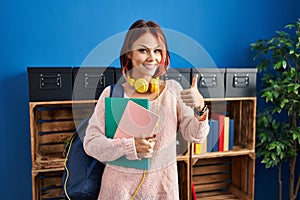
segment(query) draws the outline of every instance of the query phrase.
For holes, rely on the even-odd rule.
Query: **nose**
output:
[[[155,56],[153,51],[149,51],[148,58],[148,60],[152,60],[151,61],[155,59]]]
[[[154,51],[149,51],[147,60],[149,61],[153,61],[160,62],[161,58],[161,54]]]

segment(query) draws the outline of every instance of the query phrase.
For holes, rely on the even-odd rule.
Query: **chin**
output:
[[[150,69],[151,68],[146,67],[142,66],[144,67],[138,67],[136,68],[142,76],[151,76],[151,77],[155,75],[156,70],[157,72],[158,67],[155,67],[154,69],[154,67]]]

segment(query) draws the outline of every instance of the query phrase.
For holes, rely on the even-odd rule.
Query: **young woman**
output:
[[[101,187],[98,200],[110,199],[121,200],[134,199],[166,199],[175,200],[179,198],[178,180],[176,158],[176,136],[178,128],[185,139],[192,142],[201,143],[207,135],[209,130],[207,115],[208,115],[204,100],[197,87],[197,75],[193,79],[192,84],[190,89],[183,90],[179,83],[173,80],[163,81],[158,78],[167,72],[170,62],[170,58],[166,41],[164,34],[159,25],[152,21],[148,21],[138,20],[129,28],[121,51],[120,58],[123,75],[127,81],[122,84],[124,91],[124,97],[131,98],[145,98],[150,100],[150,110],[158,114],[160,118],[153,137],[145,138],[110,139],[105,136],[105,112],[104,101],[105,97],[109,97],[110,91],[110,87],[108,87],[102,92],[89,123],[84,140],[84,146],[86,153],[102,162],[112,161],[124,156],[131,160],[145,158],[150,158],[150,170],[146,171],[134,168],[129,168],[108,164],[107,165],[103,174]]]

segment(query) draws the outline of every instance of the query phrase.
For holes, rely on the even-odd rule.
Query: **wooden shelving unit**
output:
[[[256,97],[235,97],[233,98],[209,98],[205,99],[211,113],[224,113],[234,120],[234,145],[232,150],[221,152],[211,152],[194,155],[194,145],[183,140],[180,133],[177,133],[177,160],[180,200],[192,200],[192,182],[198,199],[254,199],[255,148],[256,101]],[[64,167],[64,142],[72,135],[80,121],[92,114],[97,100],[90,100],[62,101],[29,102],[30,122],[32,169],[32,195],[34,200],[47,199],[63,199],[63,193],[61,180]],[[117,80],[121,77],[120,68],[111,69],[105,75],[102,68],[99,76],[98,70],[86,68],[89,73],[82,78],[82,82],[76,82],[73,75],[78,73],[78,69],[73,70],[69,67],[58,70],[51,68],[28,69],[30,97],[32,101],[43,99],[70,99],[73,90],[72,83],[82,89],[80,98],[87,98],[95,88],[86,87],[88,82],[86,78],[95,77],[100,76],[99,82],[102,89]],[[201,69],[207,76],[203,80],[207,78],[218,87],[204,87],[201,93],[213,96],[229,96],[227,92],[233,92],[234,96],[240,93],[247,95],[255,95],[255,80],[254,76],[249,78],[248,73],[254,71],[246,69],[247,75],[243,74],[246,70],[234,69],[245,81],[243,87],[232,87],[233,82],[230,73],[227,74],[227,70],[219,68],[220,69]],[[185,89],[190,87],[193,75],[200,72],[185,68],[177,68],[173,72],[169,71],[163,80],[173,79],[179,82]],[[37,87],[41,82],[48,85],[41,87]],[[58,81],[64,80],[63,87]],[[103,83],[103,75],[107,82]],[[60,87],[53,87],[53,83]],[[48,82],[43,79],[48,77]],[[45,73],[52,76],[44,76]],[[92,99],[96,95],[91,95]]]
[[[235,119],[234,134],[234,146],[233,150],[221,152],[212,152],[196,155],[193,152],[193,145],[183,141],[178,132],[178,138],[179,144],[184,148],[178,151],[177,160],[179,183],[180,199],[191,200],[191,184],[193,181],[198,199],[254,199],[255,148],[256,99],[255,97],[244,97],[242,98],[227,98],[205,99],[210,109],[210,112],[226,112],[230,118]],[[33,199],[37,200],[50,198],[61,199],[63,194],[62,185],[62,175],[64,164],[64,141],[73,134],[77,123],[84,118],[92,114],[96,100],[84,100],[80,101],[63,101],[29,102],[30,118],[32,165],[32,185]]]
[[[255,135],[256,113],[256,97],[243,97],[241,98],[227,98],[205,99],[208,105],[211,113],[224,113],[232,119],[234,119],[234,145],[232,150],[220,152],[207,152],[196,155],[194,154],[193,145],[191,145],[191,168],[192,180],[196,192],[197,198],[209,200],[212,199],[254,199],[254,185],[255,163]]]
[[[78,100],[74,101],[58,101],[36,102],[29,102],[30,122],[31,145],[32,165],[32,200],[53,199],[63,199],[62,176],[64,168],[64,142],[74,133],[77,124],[84,118],[88,117],[92,114],[96,100]],[[177,160],[180,195],[180,199],[190,199],[190,144],[186,142],[184,144],[182,138],[177,138],[181,143],[181,148],[177,156]]]

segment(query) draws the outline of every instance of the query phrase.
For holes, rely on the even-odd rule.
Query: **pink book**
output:
[[[159,119],[159,116],[155,113],[151,112],[151,111],[137,104],[132,101],[128,101],[128,102],[121,118],[114,136],[114,138],[131,138],[129,137],[143,138],[152,137],[154,131]]]
[[[225,115],[212,113],[211,116],[212,119],[218,120],[218,126],[219,124],[218,129],[218,151],[224,151],[224,125]]]

